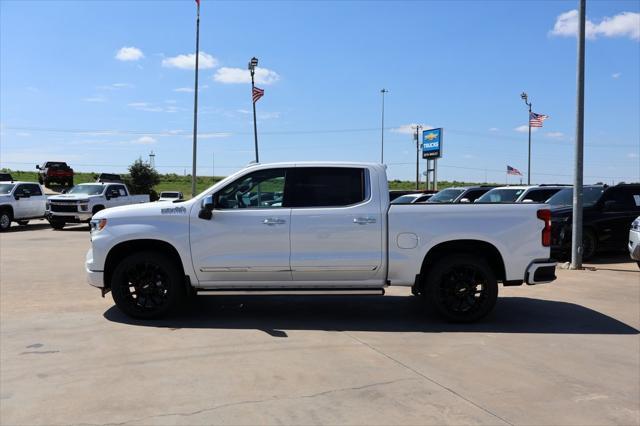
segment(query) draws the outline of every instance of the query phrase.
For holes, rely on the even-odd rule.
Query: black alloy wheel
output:
[[[455,255],[439,261],[428,274],[427,279],[425,296],[438,313],[450,321],[459,322],[472,322],[480,319],[487,315],[494,307],[497,300],[498,290],[495,275],[484,259],[469,255]]]
[[[134,318],[149,319],[161,317],[175,308],[183,297],[184,289],[181,285],[180,274],[173,261],[160,253],[150,252],[141,252],[127,257],[120,262],[114,271],[111,284],[112,295],[116,306],[126,314]]]

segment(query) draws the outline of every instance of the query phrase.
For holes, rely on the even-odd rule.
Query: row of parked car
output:
[[[149,195],[132,195],[127,187],[122,181],[119,175],[109,174],[102,174],[98,176],[96,182],[79,184],[61,194],[47,196],[42,185],[34,182],[13,181],[11,175],[5,174],[0,177],[0,232],[8,230],[12,222],[23,226],[33,219],[46,218],[54,229],[63,229],[67,223],[88,223],[94,214],[106,208],[147,202],[151,201]],[[182,198],[182,193],[174,190],[160,193],[160,201],[173,201]]]
[[[600,184],[585,186],[583,190],[583,259],[588,260],[600,251],[629,249],[633,259],[640,262],[640,242],[638,236],[640,229],[640,204],[640,184],[620,184],[612,186]],[[473,186],[448,188],[436,193],[394,193],[393,204],[434,203],[523,203],[529,202],[546,203],[551,207],[552,217],[552,255],[558,259],[565,259],[571,252],[571,239],[573,188],[568,185],[535,185],[533,186]]]

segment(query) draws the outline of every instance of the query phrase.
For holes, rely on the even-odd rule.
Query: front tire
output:
[[[4,232],[8,230],[10,228],[12,219],[11,214],[7,211],[1,211],[0,214],[0,232]]]
[[[593,231],[585,230],[583,234],[583,253],[582,260],[587,261],[593,258],[597,250],[597,239]]]
[[[114,302],[119,309],[130,317],[142,319],[150,319],[159,318],[169,313],[179,306],[184,298],[184,289],[182,277],[174,261],[161,253],[151,252],[141,252],[126,257],[117,265],[112,276],[111,285],[111,290]]]
[[[496,303],[498,294],[497,280],[493,271],[483,259],[468,255],[453,255],[437,262],[427,275],[424,294],[427,301],[438,313],[449,321],[458,322],[471,322],[476,321],[484,317],[492,311]]]
[[[52,219],[50,219],[49,222],[52,228],[56,230],[62,230],[65,226],[66,223],[63,221]]]

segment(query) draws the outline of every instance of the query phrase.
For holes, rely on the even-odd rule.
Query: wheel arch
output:
[[[449,255],[456,254],[467,254],[483,258],[488,264],[495,274],[498,281],[506,281],[506,272],[503,258],[499,250],[492,244],[486,241],[470,239],[462,239],[443,242],[434,246],[428,251],[423,260],[420,272],[420,276],[424,279],[432,267],[441,259]]]
[[[111,280],[113,272],[121,260],[125,258],[127,254],[134,252],[145,251],[151,251],[164,254],[170,258],[178,269],[180,274],[185,277],[185,284],[190,284],[189,277],[186,275],[182,261],[178,251],[173,245],[165,241],[156,239],[139,239],[126,241],[119,243],[110,249],[106,257],[104,267],[104,288],[108,290],[111,286]]]
[[[7,211],[8,211],[12,221],[14,218],[14,213],[13,208],[10,204],[0,205],[0,212]]]
[[[94,214],[100,211],[105,209],[105,206],[101,204],[97,204],[99,205],[95,205],[92,209],[92,214]]]

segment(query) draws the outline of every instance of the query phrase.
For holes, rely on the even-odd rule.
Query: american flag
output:
[[[513,175],[522,176],[522,173],[517,169],[511,166],[507,165],[507,174],[509,175]]]
[[[256,103],[264,94],[264,90],[254,86],[252,94],[253,99],[253,103]]]
[[[543,121],[549,118],[549,116],[543,114],[539,114],[532,112],[530,114],[530,118],[529,123],[530,127],[543,127]]]

